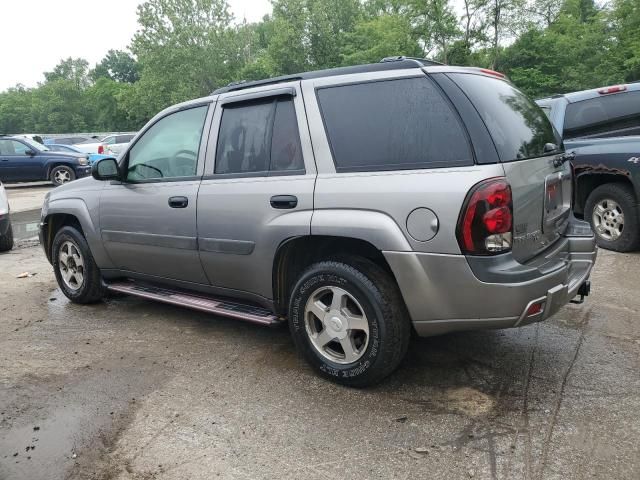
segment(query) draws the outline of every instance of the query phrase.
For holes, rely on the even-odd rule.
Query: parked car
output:
[[[59,152],[70,152],[84,154],[81,150],[71,145],[48,144],[47,147],[50,151]],[[87,156],[90,164],[92,164],[96,161],[101,159],[110,157],[112,155],[96,154],[88,154]]]
[[[113,155],[118,156],[122,152],[135,136],[135,134],[120,134],[118,135],[112,135],[105,137],[102,141],[106,146],[107,152]]]
[[[107,151],[107,147],[105,143],[103,143],[99,137],[94,137],[83,142],[76,143],[73,146],[82,152],[88,154],[105,154]]]
[[[596,234],[599,245],[605,248],[623,252],[637,249],[640,245],[640,83],[594,89],[555,96],[537,101],[550,118],[555,127],[562,136],[566,150],[575,154],[576,194],[574,208],[577,214],[590,222]]]
[[[43,143],[47,146],[54,144],[57,145],[67,145],[69,146],[87,141],[88,139],[87,137],[79,136],[70,136],[72,137],[67,137],[45,138]]]
[[[17,135],[13,135],[14,137],[28,139],[42,145],[44,144],[44,142],[41,136],[36,134],[19,134]]]
[[[122,149],[128,145],[131,140],[136,135],[130,134],[125,134],[121,135],[109,135],[97,141],[94,138],[83,143],[78,143],[73,146],[85,153],[89,153],[108,154],[117,156],[121,153]]]
[[[459,330],[518,327],[549,318],[577,295],[582,300],[589,292],[589,276],[596,257],[596,242],[588,223],[576,219],[571,213],[572,171],[560,141],[542,110],[498,73],[476,68],[443,66],[424,60],[393,58],[377,64],[341,68],[228,86],[207,97],[168,108],[151,120],[118,160],[109,157],[93,164],[93,177],[54,190],[46,197],[41,214],[41,242],[63,293],[75,303],[96,302],[107,289],[270,326],[288,324],[297,348],[320,374],[345,385],[362,386],[377,382],[392,372],[405,356],[412,329],[424,337]]]
[[[6,192],[1,181],[0,182],[0,252],[8,251],[12,249],[14,244],[13,233],[11,222],[9,204]]]
[[[71,152],[64,153],[51,151],[45,146],[27,138],[8,136],[0,136],[0,180],[4,182],[25,182],[50,180],[54,185],[59,186],[72,180],[90,175],[91,171],[87,155]]]

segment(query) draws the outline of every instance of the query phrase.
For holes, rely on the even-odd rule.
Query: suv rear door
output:
[[[561,150],[550,151],[551,144],[561,148],[562,142],[542,109],[510,83],[495,76],[471,73],[451,73],[447,76],[453,80],[472,102],[492,137],[506,176],[512,188],[514,213],[513,256],[520,261],[526,261],[556,241],[564,230],[570,215],[572,192],[572,176],[570,162],[556,164]]]
[[[272,276],[274,256],[279,246],[288,239],[309,234],[313,205],[313,195],[316,173],[299,82],[293,82],[264,88],[248,93],[243,91],[226,93],[220,96],[213,122],[211,138],[207,150],[207,165],[198,196],[198,243],[203,266],[213,286],[252,293],[269,300],[272,296]]]

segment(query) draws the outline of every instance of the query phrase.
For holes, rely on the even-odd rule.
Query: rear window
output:
[[[509,83],[504,81],[480,75],[470,74],[450,74],[451,79],[455,81],[471,100],[489,130],[499,154],[501,161],[506,162],[545,155],[544,148],[545,144],[550,143],[560,145],[561,141],[556,135],[548,118],[540,107]]]
[[[337,172],[375,171],[463,166],[473,164],[473,158],[466,134],[455,111],[436,86],[427,77],[421,77],[338,86],[318,89],[317,94],[335,163]]]
[[[564,135],[568,138],[600,134],[618,130],[631,129],[629,135],[638,133],[637,127],[640,127],[640,91],[635,91],[602,96],[568,104],[565,115]]]

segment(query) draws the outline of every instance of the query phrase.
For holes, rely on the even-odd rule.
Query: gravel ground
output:
[[[408,358],[398,372],[380,386],[363,390],[342,388],[317,378],[295,352],[286,329],[272,330],[123,296],[94,306],[71,305],[57,289],[52,272],[40,248],[30,247],[0,255],[0,480],[79,479],[367,479],[371,478],[496,479],[640,479],[640,299],[637,293],[640,256],[601,252],[593,279],[593,292],[584,305],[571,305],[545,323],[514,330],[460,333],[412,341]],[[37,275],[20,280],[15,277],[26,270]]]

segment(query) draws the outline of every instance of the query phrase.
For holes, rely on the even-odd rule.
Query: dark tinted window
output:
[[[253,174],[273,172],[291,172],[305,170],[301,152],[299,135],[293,100],[286,98],[270,99],[259,102],[225,105],[220,128],[216,156],[215,174]]]
[[[550,121],[541,109],[525,95],[510,84],[504,81],[480,75],[468,74],[451,74],[450,77],[457,83],[470,99],[483,119],[494,141],[500,157],[503,162],[540,156],[544,155],[544,147],[546,143],[561,144],[560,139],[556,135]]]
[[[304,170],[304,166],[297,123],[293,101],[290,100],[286,101],[278,101],[276,109],[271,147],[271,165],[270,170],[273,172],[279,172],[300,170]]]
[[[116,138],[115,144],[116,143],[118,144],[123,143],[128,143],[133,139],[134,135],[118,135]]]
[[[628,92],[601,96],[596,98],[568,104],[565,115],[564,135],[568,138],[591,135],[595,135],[618,130],[632,129],[626,134],[630,135],[639,133],[636,127],[640,127],[640,91]]]
[[[422,77],[341,86],[319,89],[317,93],[332,150],[337,171],[362,171],[412,169],[471,165],[473,161],[468,141],[462,126],[451,106],[429,79]]]

